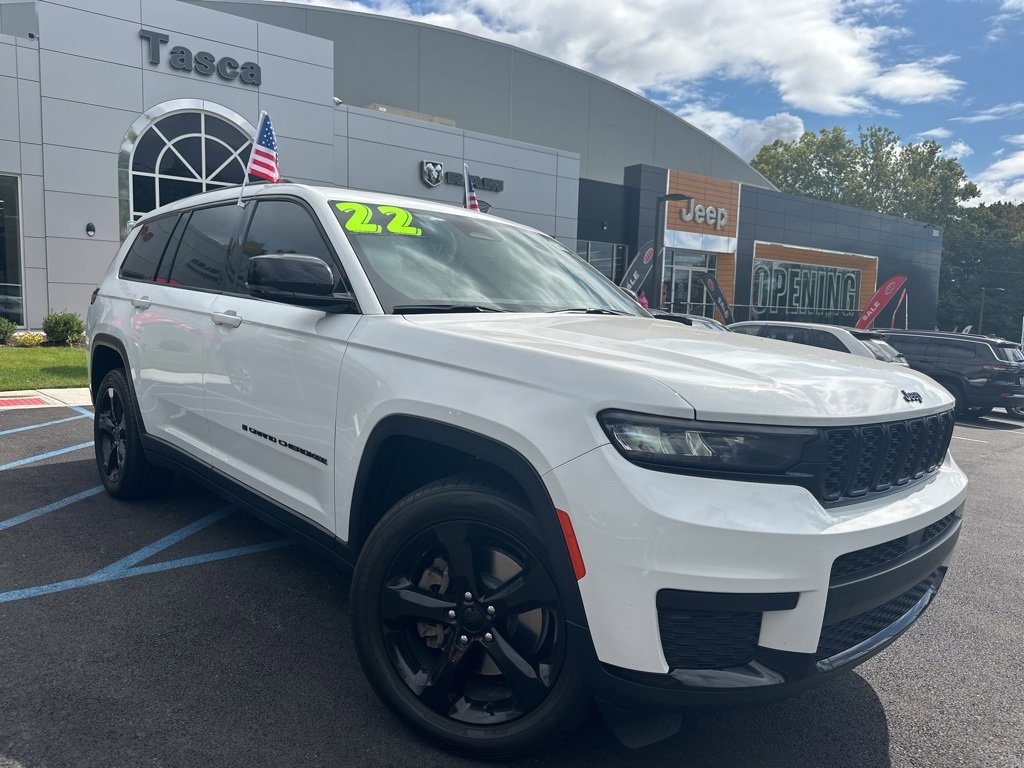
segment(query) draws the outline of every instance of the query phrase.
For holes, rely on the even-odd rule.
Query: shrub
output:
[[[0,345],[7,344],[16,330],[16,326],[12,321],[5,317],[0,317]]]
[[[46,338],[45,334],[37,332],[27,331],[14,335],[13,340],[16,346],[23,347],[35,347],[40,345]]]
[[[84,323],[78,314],[64,311],[51,313],[46,316],[42,323],[42,329],[45,333],[48,340],[56,344],[71,345],[81,340],[86,330]]]

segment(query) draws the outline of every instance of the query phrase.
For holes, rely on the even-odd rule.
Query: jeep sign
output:
[[[727,208],[707,206],[696,204],[696,200],[692,198],[687,201],[688,207],[682,207],[680,211],[680,219],[685,222],[692,222],[712,226],[717,230],[722,230],[728,220],[728,213]]]

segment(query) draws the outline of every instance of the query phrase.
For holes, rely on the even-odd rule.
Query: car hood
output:
[[[445,363],[481,370],[514,367],[521,378],[538,377],[537,384],[550,385],[543,380],[573,380],[581,394],[589,392],[600,407],[612,407],[619,388],[623,402],[636,405],[635,393],[655,381],[677,396],[650,406],[674,411],[687,404],[699,419],[753,423],[817,424],[860,423],[931,413],[952,407],[953,399],[945,389],[921,373],[896,365],[790,343],[701,329],[648,318],[598,315],[505,313],[480,315],[407,315],[405,320],[425,332],[463,336],[459,343],[446,344]]]

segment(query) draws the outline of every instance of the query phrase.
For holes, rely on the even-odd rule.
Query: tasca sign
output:
[[[239,62],[231,56],[218,57],[206,51],[198,51],[194,53],[188,48],[183,46],[172,46],[167,53],[167,61],[171,69],[188,72],[194,72],[202,76],[216,76],[225,81],[237,80],[245,84],[258,87],[261,83],[261,70],[259,65],[253,62]],[[150,65],[157,66],[161,64],[162,46],[169,44],[169,36],[164,33],[142,28],[138,35],[145,41]]]

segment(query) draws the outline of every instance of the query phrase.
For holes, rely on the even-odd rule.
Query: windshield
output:
[[[887,362],[893,362],[904,359],[902,353],[880,338],[860,338],[861,342],[868,348],[876,359]]]
[[[332,207],[386,312],[471,310],[527,312],[573,310],[647,316],[643,309],[607,279],[553,239],[536,232],[515,227],[485,215],[464,215],[332,200]]]

